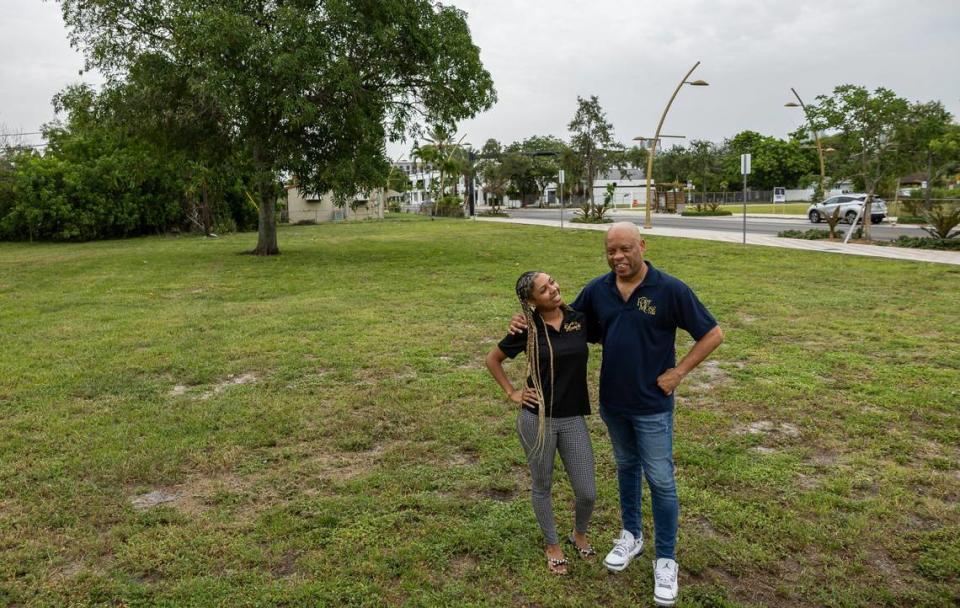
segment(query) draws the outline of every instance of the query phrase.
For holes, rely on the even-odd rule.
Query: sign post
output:
[[[746,244],[746,208],[747,186],[747,176],[751,171],[751,154],[747,153],[748,154],[741,154],[741,173],[743,176],[743,205],[742,209],[743,217],[743,244]]]
[[[558,187],[560,202],[560,226],[562,230],[564,226],[564,208],[562,190],[563,192],[563,185],[565,181],[565,171],[561,168],[558,173],[558,181],[559,189]]]

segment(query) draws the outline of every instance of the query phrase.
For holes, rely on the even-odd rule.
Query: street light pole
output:
[[[810,119],[807,108],[798,94],[792,86],[791,91],[797,99],[798,103],[788,102],[784,107],[801,107],[803,111],[808,124],[814,135],[819,158],[821,197],[826,199],[825,176],[825,168],[824,151],[822,147],[821,140],[818,132],[814,127]]]
[[[648,155],[647,170],[645,182],[646,190],[646,200],[644,229],[652,229],[651,218],[650,185],[650,181],[652,177],[653,161],[656,146],[660,136],[661,129],[670,108],[681,87],[685,84],[690,84],[694,86],[708,86],[706,82],[701,80],[690,82],[687,80],[701,62],[697,61],[680,82],[675,89],[662,114],[654,135]]]

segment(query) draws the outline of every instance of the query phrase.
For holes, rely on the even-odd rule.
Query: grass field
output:
[[[748,203],[747,208],[747,213],[758,214],[776,214],[799,215],[805,215],[809,207],[809,203],[799,202],[801,203],[755,204]],[[729,204],[721,205],[719,209],[730,211],[735,214],[741,213],[743,209],[742,203],[737,204]]]
[[[650,606],[652,543],[625,573],[611,577],[599,563],[574,562],[566,579],[547,576],[511,409],[481,363],[515,309],[512,284],[521,270],[540,267],[554,274],[571,301],[581,284],[606,270],[598,233],[478,222],[407,220],[281,228],[279,258],[247,257],[256,236],[153,238],[83,244],[0,244],[0,606]],[[954,606],[960,599],[960,315],[960,268],[649,236],[648,260],[692,285],[725,328],[727,342],[678,391],[675,448],[681,506],[679,553],[682,606]],[[588,419],[597,456],[598,502],[591,535],[602,554],[620,529],[614,466],[603,424],[595,414]],[[572,528],[571,493],[560,472],[554,494],[560,531]],[[684,333],[677,342],[681,355],[691,343]],[[593,384],[601,352],[590,359]],[[653,537],[647,505],[644,523],[648,539]]]
[[[748,203],[747,208],[747,213],[764,214],[776,214],[799,215],[805,216],[811,203],[803,202],[787,202],[789,203],[765,204],[754,204]],[[895,217],[900,214],[899,207],[899,203],[892,201],[887,201],[888,217]],[[743,208],[742,204],[728,204],[719,206],[721,209],[730,211],[735,214],[741,213]]]

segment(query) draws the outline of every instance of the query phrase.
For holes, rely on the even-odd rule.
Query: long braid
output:
[[[545,441],[546,413],[547,405],[543,397],[544,393],[541,376],[539,341],[538,337],[539,331],[536,320],[539,316],[529,304],[533,291],[534,281],[541,271],[528,271],[521,275],[516,284],[516,292],[527,327],[527,343],[526,347],[527,367],[527,374],[531,379],[537,393],[538,405],[538,431],[534,453],[541,452]],[[552,414],[554,394],[554,357],[549,332],[545,331],[544,335],[548,350],[548,356],[550,376],[550,401],[549,406]]]

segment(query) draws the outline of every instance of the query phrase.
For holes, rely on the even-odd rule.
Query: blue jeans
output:
[[[646,477],[650,491],[655,535],[656,557],[675,559],[675,549],[678,526],[679,504],[675,483],[672,450],[673,411],[648,415],[638,415],[610,412],[601,406],[600,414],[607,427],[611,440],[616,461],[623,528],[631,532],[635,537],[639,537],[642,529],[641,516],[641,474]]]

